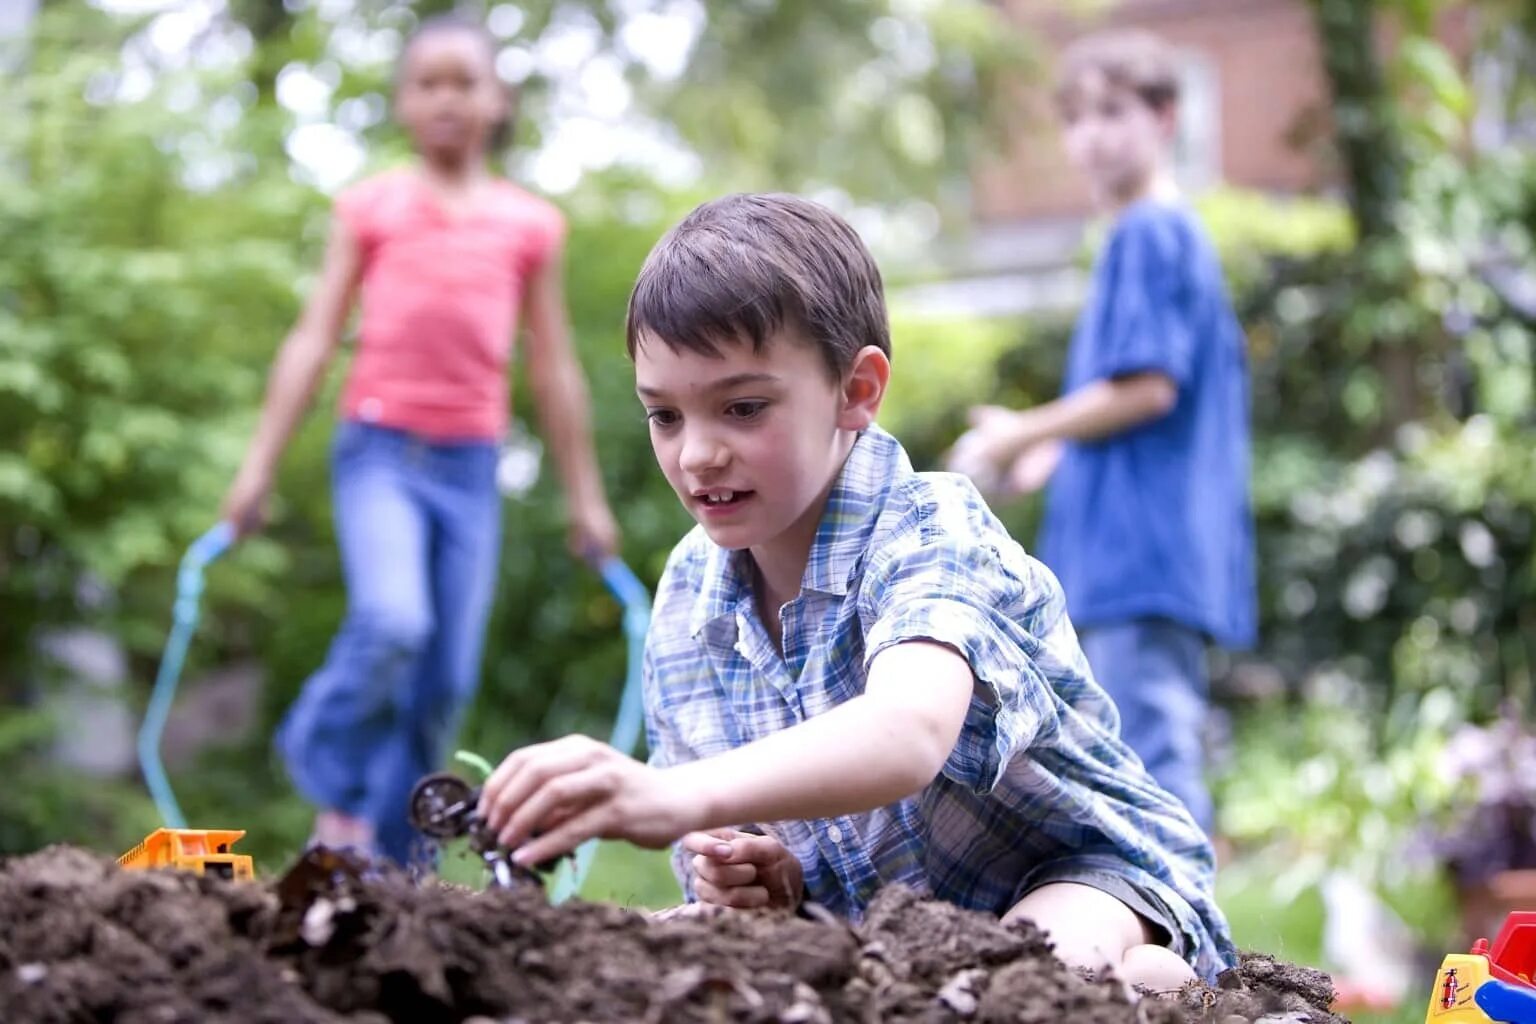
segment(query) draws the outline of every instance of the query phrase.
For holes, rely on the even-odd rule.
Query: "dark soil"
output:
[[[174,872],[127,872],[92,854],[59,846],[0,867],[0,1020],[7,1022],[112,1022],[118,1024],[405,1022],[679,1022],[1070,1022],[1132,1024],[1332,1022],[1329,980],[1318,972],[1253,956],[1214,989],[1193,986],[1175,999],[1143,998],[1134,1005],[1118,982],[1086,980],[1056,962],[1038,933],[893,890],[881,895],[858,930],[832,920],[737,914],[656,922],[638,913],[595,903],[550,908],[537,888],[479,893],[385,877],[364,883],[338,874],[320,885],[287,889],[285,906],[275,885],[235,884]]]

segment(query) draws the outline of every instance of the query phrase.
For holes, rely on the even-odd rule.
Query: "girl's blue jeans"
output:
[[[399,430],[346,421],[339,425],[333,447],[334,513],[348,598],[346,616],[321,668],[310,677],[277,731],[276,745],[297,788],[316,805],[372,821],[380,852],[405,864],[416,836],[406,820],[409,792],[420,776],[438,769],[478,683],[485,625],[494,594],[501,530],[500,502],[495,480],[498,446],[490,441],[435,443]]]

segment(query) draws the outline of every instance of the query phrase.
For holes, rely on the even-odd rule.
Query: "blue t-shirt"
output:
[[[1203,631],[1224,647],[1246,647],[1254,641],[1256,629],[1253,522],[1249,498],[1249,400],[1244,337],[1228,300],[1217,254],[1191,212],[1184,207],[1146,199],[1121,215],[1095,267],[1089,303],[1076,326],[1063,387],[1066,394],[1094,381],[1150,371],[1164,373],[1178,385],[1177,403],[1169,414],[1098,442],[1068,442],[1049,489],[1038,553],[1063,584],[1072,621],[1080,628],[1161,616]]]

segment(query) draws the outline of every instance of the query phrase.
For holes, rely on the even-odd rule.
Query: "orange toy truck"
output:
[[[1446,955],[1436,979],[1425,1018],[1427,1024],[1536,1024],[1536,915],[1536,911],[1522,911],[1509,914],[1491,949],[1486,939],[1478,939],[1469,953]]]
[[[253,862],[249,855],[230,853],[231,846],[247,833],[243,830],[215,830],[160,828],[118,858],[118,864],[127,869],[146,869],[160,867],[171,867],[229,879],[249,880],[253,878]]]

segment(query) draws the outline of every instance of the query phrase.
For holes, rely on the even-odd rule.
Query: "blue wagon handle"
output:
[[[181,560],[177,577],[177,590],[173,613],[173,626],[164,649],[149,703],[138,736],[138,755],[144,779],[162,820],[168,828],[186,828],[186,823],[163,766],[160,750],[162,733],[174,699],[188,646],[197,624],[205,567],[228,550],[237,535],[232,523],[220,521],[191,544]]]
[[[237,536],[233,523],[219,522],[190,545],[179,565],[172,626],[138,737],[138,755],[145,782],[163,822],[170,828],[185,828],[187,824],[164,768],[160,748],[164,727],[174,701],[190,640],[196,629],[205,568],[228,550]],[[623,626],[627,647],[627,670],[620,705],[610,736],[609,744],[630,755],[638,748],[643,721],[641,682],[644,645],[650,617],[650,594],[622,559],[609,557],[596,562],[595,569],[623,609]],[[578,891],[588,875],[597,846],[594,840],[577,849],[572,860],[563,864],[551,890],[552,902],[563,902]]]
[[[594,567],[623,610],[622,619],[627,648],[626,677],[617,714],[609,738],[610,745],[624,753],[633,755],[638,747],[643,723],[642,669],[645,640],[651,613],[651,597],[644,585],[620,558],[612,556],[596,562]],[[578,847],[569,861],[563,861],[551,887],[551,903],[562,903],[579,892],[588,877],[597,848],[597,840],[590,840]]]

